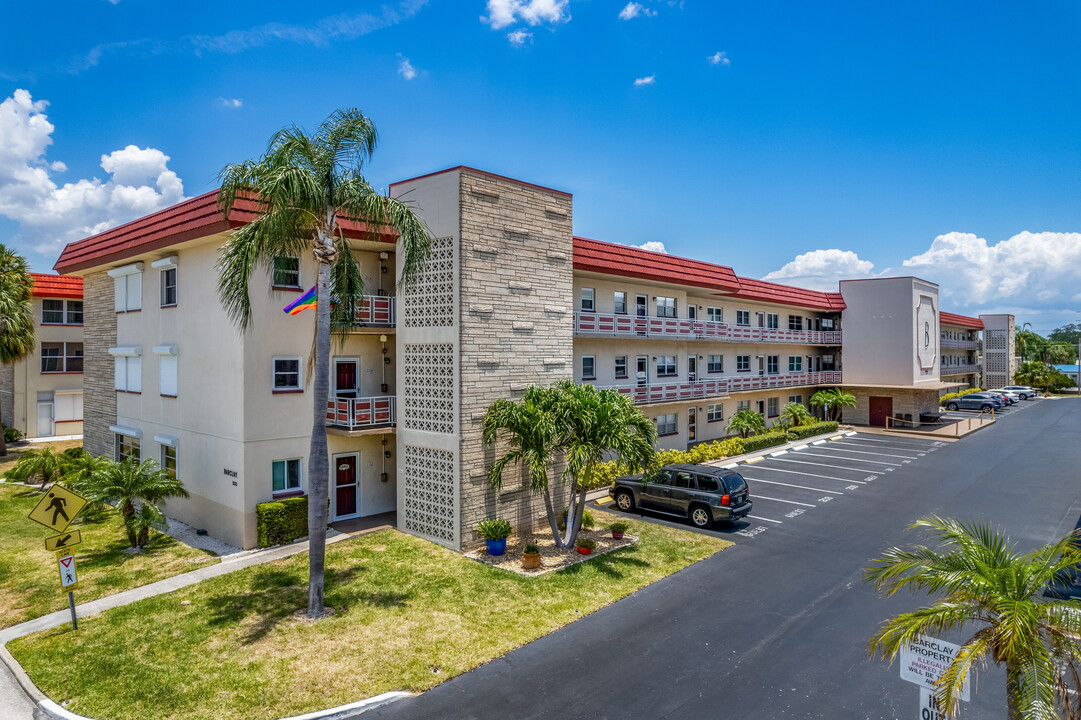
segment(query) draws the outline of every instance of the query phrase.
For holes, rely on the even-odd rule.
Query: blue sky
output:
[[[738,274],[835,289],[838,277],[912,273],[941,283],[945,309],[968,313],[1007,310],[1043,331],[1081,318],[1081,61],[1078,54],[1081,7],[1075,3],[748,3],[575,0],[492,0],[289,3],[68,0],[43,8],[25,3],[5,9],[9,28],[0,58],[0,238],[26,251],[36,269],[49,269],[63,242],[211,189],[222,165],[259,154],[273,130],[292,122],[311,127],[337,107],[356,105],[377,123],[382,143],[367,174],[376,186],[461,163],[573,192],[575,233],[625,244],[662,243],[668,252],[732,265]]]

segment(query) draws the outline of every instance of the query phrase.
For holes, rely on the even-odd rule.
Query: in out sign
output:
[[[960,646],[935,638],[926,636],[911,642],[902,648],[900,655],[900,675],[903,680],[917,684],[933,693],[937,690],[936,683],[959,652]],[[965,701],[970,700],[969,681],[962,686],[958,697]]]
[[[920,700],[918,720],[947,720],[947,716],[942,708],[935,695],[935,692],[925,687],[920,687]]]

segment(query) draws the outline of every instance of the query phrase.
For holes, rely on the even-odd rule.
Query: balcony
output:
[[[940,376],[951,376],[973,374],[982,372],[982,364],[967,364],[965,365],[954,365],[941,367],[940,372]]]
[[[365,434],[359,431],[377,430],[385,431],[389,428],[394,428],[396,424],[395,396],[383,396],[381,397],[351,398],[333,398],[328,401],[326,416],[326,421],[328,426],[357,434]]]
[[[660,383],[636,386],[609,386],[621,393],[632,397],[637,405],[646,405],[726,397],[733,392],[738,392],[823,384],[841,384],[841,371],[816,372],[775,374],[740,377],[722,378],[691,382]]]
[[[358,300],[354,319],[355,325],[354,330],[363,331],[367,328],[376,329],[382,331],[395,328],[395,318],[396,302],[394,297],[388,296],[380,296],[364,295]]]
[[[575,336],[614,337],[642,337],[681,340],[709,340],[731,342],[755,342],[787,344],[841,345],[841,331],[800,331],[734,326],[721,322],[650,316],[634,316],[623,314],[592,313],[579,311],[574,313],[574,332]]]
[[[940,345],[942,349],[954,349],[975,350],[979,349],[980,344],[978,340],[961,340],[945,338],[940,338]]]

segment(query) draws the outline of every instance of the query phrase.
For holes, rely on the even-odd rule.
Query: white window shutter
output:
[[[117,313],[126,310],[126,290],[127,276],[114,277],[114,292],[115,294],[114,309]]]
[[[160,364],[159,368],[160,388],[160,394],[174,396],[178,394],[178,382],[177,371],[178,369],[177,356],[173,355],[161,355],[159,358]]]
[[[126,358],[119,356],[114,358],[115,375],[114,378],[114,386],[116,390],[126,390]]]
[[[141,310],[142,288],[142,273],[138,272],[126,276],[127,284],[127,310]]]
[[[73,415],[72,420],[79,421],[83,421],[83,393],[79,392],[71,395],[73,399]]]
[[[141,391],[141,356],[127,357],[128,365],[128,391],[137,393]]]

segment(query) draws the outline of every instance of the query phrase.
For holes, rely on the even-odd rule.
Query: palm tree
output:
[[[29,449],[22,453],[14,467],[8,471],[6,477],[21,482],[27,482],[36,477],[40,479],[42,491],[51,482],[62,478],[65,470],[65,456],[54,452],[53,447],[47,445],[40,448]]]
[[[728,433],[737,432],[741,438],[745,438],[752,434],[757,434],[765,430],[765,421],[762,415],[748,408],[744,408],[736,412],[730,419],[727,428]]]
[[[783,423],[790,427],[796,427],[806,422],[812,417],[806,407],[802,403],[792,402],[788,402],[781,411],[781,418]]]
[[[1028,342],[1027,340],[1028,330],[1032,323],[1025,322],[1015,333],[1015,348],[1024,362],[1027,358]]]
[[[258,218],[236,230],[223,247],[218,262],[218,294],[234,322],[244,331],[252,323],[248,281],[257,266],[271,266],[274,256],[313,254],[318,266],[317,298],[335,302],[317,302],[313,356],[308,365],[313,377],[313,422],[308,462],[309,492],[309,617],[321,617],[324,611],[324,575],[329,486],[329,468],[325,416],[329,394],[331,326],[343,334],[355,324],[355,306],[363,291],[363,278],[338,221],[342,217],[364,222],[372,236],[390,229],[397,231],[400,272],[398,290],[411,283],[428,252],[429,232],[413,208],[398,200],[378,194],[361,172],[377,145],[376,126],[355,108],[335,111],[310,135],[294,125],[277,132],[270,140],[265,156],[224,168],[218,206],[226,216],[240,198],[255,201]]]
[[[164,529],[165,520],[157,504],[171,497],[188,497],[189,493],[178,479],[152,459],[139,462],[133,458],[127,458],[120,463],[110,462],[99,472],[92,474],[85,484],[79,486],[89,500],[113,504],[121,511],[131,548],[145,547],[149,539],[149,528],[154,527]]]
[[[582,525],[587,489],[598,464],[612,455],[618,464],[646,467],[653,458],[657,434],[656,426],[637,408],[631,398],[614,389],[597,389],[589,384],[575,385],[567,380],[559,384],[561,393],[558,422],[561,427],[566,428],[565,449],[567,464],[563,477],[573,479],[563,546],[568,547],[573,544]]]
[[[552,387],[532,386],[526,389],[520,402],[500,398],[488,408],[483,421],[483,442],[489,446],[504,437],[510,449],[495,461],[489,472],[489,481],[496,488],[502,488],[502,475],[505,468],[512,464],[523,468],[528,475],[531,491],[543,494],[547,518],[558,547],[561,542],[554,505],[549,484],[549,469],[554,463],[561,448],[562,436],[556,424],[555,407],[559,400],[559,389]]]
[[[4,245],[0,243],[0,364],[12,363],[35,351],[36,344],[31,299],[32,281],[25,258],[15,253]],[[7,444],[3,432],[3,418],[0,412],[0,456],[7,455]]]
[[[840,388],[833,388],[818,391],[811,397],[809,402],[811,406],[824,406],[827,410],[827,420],[832,413],[834,420],[840,421],[843,407],[855,407],[857,404],[857,399],[849,393],[845,392]]]
[[[984,523],[967,524],[931,516],[918,521],[912,526],[930,529],[940,544],[939,549],[918,545],[910,549],[889,548],[865,574],[865,580],[890,596],[903,589],[927,592],[936,600],[933,604],[886,620],[867,645],[868,654],[892,661],[910,641],[944,630],[978,629],[963,645],[939,682],[938,697],[950,717],[956,708],[956,697],[976,663],[989,659],[1006,667],[1008,718],[1059,718],[1056,706],[1062,704],[1071,718],[1080,708],[1069,708],[1070,689],[1076,690],[1078,662],[1081,658],[1081,609],[1075,600],[1048,599],[1042,595],[1046,585],[1081,562],[1081,550],[1076,532],[1027,554],[1018,554],[1005,536]]]
[[[102,472],[113,462],[103,456],[96,457],[81,448],[72,448],[61,453],[62,463],[62,482],[76,492],[85,495],[90,494],[89,488],[93,481],[94,476]],[[103,516],[105,505],[102,501],[90,501],[80,516],[87,520],[97,519]]]

